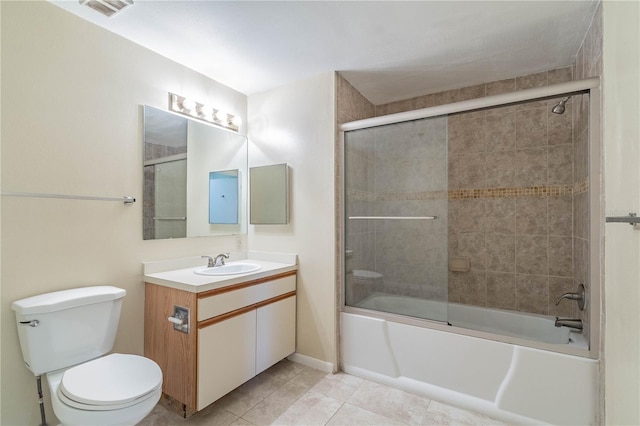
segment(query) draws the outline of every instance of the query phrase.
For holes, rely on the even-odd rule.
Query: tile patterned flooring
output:
[[[328,374],[287,360],[283,360],[201,411],[185,419],[159,404],[138,426],[197,425],[225,426],[230,425],[320,425],[334,426],[348,425],[506,425],[502,422],[476,413],[449,406],[439,402],[342,373]]]

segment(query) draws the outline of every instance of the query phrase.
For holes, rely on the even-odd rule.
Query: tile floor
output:
[[[230,425],[325,425],[329,426],[350,425],[506,425],[503,422],[478,414],[446,405],[442,403],[365,380],[344,373],[328,374],[287,360],[283,360],[206,408],[186,419],[159,404],[138,426],[197,425],[225,426]]]

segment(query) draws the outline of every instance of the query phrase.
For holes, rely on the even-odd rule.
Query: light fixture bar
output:
[[[99,12],[108,17],[110,17],[119,12],[132,5],[133,5],[133,0],[79,0],[80,5],[85,5]]]
[[[208,105],[197,102],[191,99],[173,93],[169,93],[169,110],[181,114],[232,130],[238,131],[241,121],[240,117],[230,114],[221,109],[217,109]]]

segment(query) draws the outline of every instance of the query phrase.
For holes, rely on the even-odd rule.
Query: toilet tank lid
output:
[[[26,315],[52,312],[75,307],[119,299],[125,297],[126,290],[111,286],[95,286],[89,287],[77,288],[43,294],[15,301],[12,304],[12,308],[17,314]]]

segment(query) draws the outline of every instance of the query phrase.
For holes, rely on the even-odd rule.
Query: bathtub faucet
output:
[[[563,299],[575,300],[578,304],[578,308],[581,310],[584,310],[585,302],[585,288],[583,284],[579,284],[578,288],[576,292],[570,292],[566,293],[559,297],[555,304],[557,307]]]
[[[559,327],[563,326],[571,328],[578,330],[582,330],[583,328],[583,324],[581,319],[562,319],[558,317],[556,317],[555,323],[555,327]]]

